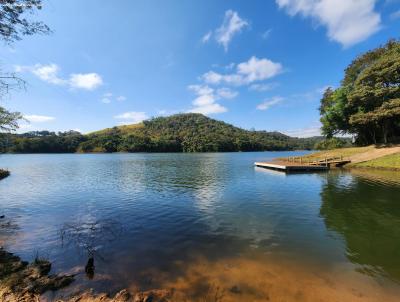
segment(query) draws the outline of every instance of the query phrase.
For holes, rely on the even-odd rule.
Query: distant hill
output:
[[[213,152],[246,151],[284,150],[305,149],[312,149],[315,143],[321,141],[323,137],[303,138],[293,138],[278,132],[250,131],[239,128],[218,120],[212,119],[201,114],[189,113],[173,115],[168,117],[157,117],[138,124],[109,128],[83,135],[74,131],[57,134],[45,131],[8,136],[6,144],[3,136],[3,151],[22,153],[51,152]]]

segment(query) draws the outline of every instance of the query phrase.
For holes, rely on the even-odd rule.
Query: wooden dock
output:
[[[327,166],[317,165],[313,165],[303,164],[305,165],[289,163],[289,162],[274,161],[272,162],[255,162],[255,166],[269,169],[281,171],[286,172],[303,172],[320,171],[324,171],[329,169],[329,167]]]
[[[328,170],[332,167],[340,167],[346,164],[351,162],[351,161],[340,156],[341,157],[337,157],[318,159],[307,159],[300,157],[291,157],[280,159],[275,160],[270,162],[255,162],[255,166],[274,170],[286,172],[303,172],[324,171]]]

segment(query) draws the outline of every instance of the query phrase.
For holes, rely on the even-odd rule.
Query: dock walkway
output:
[[[331,166],[340,167],[346,164],[352,162],[348,159],[344,159],[342,155],[341,157],[337,157],[318,159],[310,159],[299,157],[291,157],[280,159],[275,160],[270,162],[255,162],[255,166],[270,169],[286,172],[303,172],[320,171],[324,171],[329,170]]]

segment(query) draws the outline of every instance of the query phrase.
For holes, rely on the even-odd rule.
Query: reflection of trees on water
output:
[[[400,280],[400,186],[387,186],[358,178],[347,174],[339,175],[330,175],[321,193],[322,198],[321,215],[324,219],[327,228],[341,234],[346,242],[348,259],[353,263],[361,265],[360,271],[375,276],[384,275],[396,280]]]
[[[88,260],[85,266],[85,271],[89,279],[94,278],[95,264],[95,257],[103,261],[108,261],[101,255],[101,249],[117,240],[121,235],[123,230],[120,223],[111,219],[101,219],[93,222],[82,222],[68,223],[64,224],[60,231],[61,242],[63,247],[67,247],[73,245],[87,253]]]

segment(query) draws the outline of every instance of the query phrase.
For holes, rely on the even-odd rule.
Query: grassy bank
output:
[[[10,175],[10,172],[9,171],[0,169],[0,180]]]
[[[388,147],[380,147],[372,145],[371,146],[361,147],[342,148],[324,151],[317,152],[307,155],[302,158],[309,160],[324,158],[337,157],[342,156],[347,159],[352,160],[350,164],[346,165],[346,167],[359,168],[371,168],[391,170],[400,170],[400,147],[399,145]]]
[[[391,169],[400,170],[400,153],[396,153],[396,154],[387,155],[380,158],[375,159],[364,162],[363,162],[358,163],[351,165],[355,167],[366,168]]]

